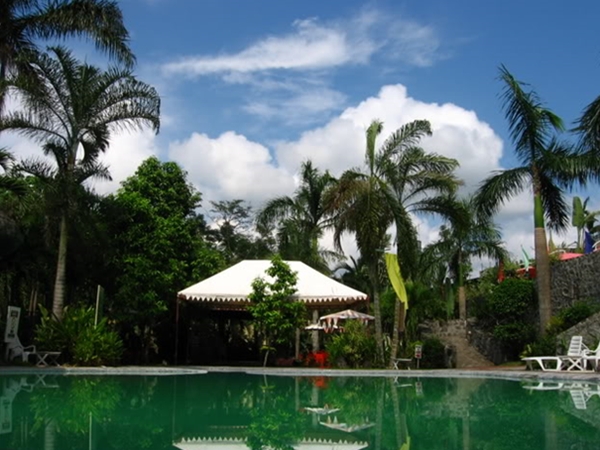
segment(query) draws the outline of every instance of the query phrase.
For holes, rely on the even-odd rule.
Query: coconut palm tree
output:
[[[439,240],[426,248],[426,252],[432,254],[433,258],[445,264],[449,270],[450,277],[454,279],[458,288],[459,318],[464,320],[467,318],[466,311],[466,296],[464,283],[466,278],[465,268],[473,257],[488,257],[497,261],[504,261],[508,255],[503,245],[501,232],[494,224],[489,216],[482,216],[477,214],[473,197],[461,199],[450,198],[449,201],[455,203],[455,209],[461,213],[451,219],[448,224],[441,227]]]
[[[502,65],[500,71],[500,79],[504,85],[502,97],[504,110],[509,126],[510,135],[514,145],[514,152],[521,166],[510,169],[498,171],[483,181],[478,191],[476,203],[480,211],[487,215],[495,213],[503,203],[527,188],[531,187],[534,203],[534,229],[537,288],[540,322],[540,334],[544,334],[551,317],[550,269],[546,235],[545,220],[552,229],[563,230],[569,223],[568,207],[564,197],[564,189],[571,186],[574,181],[585,181],[585,176],[578,153],[560,145],[556,139],[556,133],[563,130],[563,121],[554,113],[545,107],[535,91],[526,89],[526,85],[518,80]]]
[[[1,83],[10,75],[36,75],[30,64],[31,58],[41,53],[38,44],[40,40],[57,39],[72,37],[86,37],[93,41],[98,49],[106,52],[111,56],[131,67],[136,60],[128,45],[129,35],[123,23],[123,17],[117,2],[105,0],[1,0],[0,7],[0,110],[2,113],[5,93]]]
[[[378,269],[387,241],[387,230],[392,225],[394,216],[393,209],[397,203],[393,191],[386,181],[384,168],[388,162],[383,159],[383,151],[376,150],[376,139],[383,129],[383,124],[379,121],[373,121],[366,131],[365,167],[347,170],[342,175],[335,189],[329,192],[326,203],[334,215],[334,242],[337,249],[342,252],[341,238],[344,233],[354,234],[358,249],[367,269],[373,295],[373,302],[378,362],[383,363],[383,340],[379,286],[380,273]]]
[[[315,268],[326,273],[330,272],[327,261],[338,258],[336,254],[322,249],[319,245],[319,240],[322,236],[324,231],[329,225],[324,202],[325,194],[336,182],[335,178],[327,171],[323,173],[313,166],[312,162],[308,160],[301,165],[300,176],[300,184],[293,197],[287,196],[278,197],[271,200],[259,211],[257,218],[258,225],[263,229],[277,229],[278,253],[285,259],[298,259]]]
[[[341,247],[340,239],[343,233],[349,232],[354,234],[362,258],[367,267],[373,295],[376,335],[380,362],[383,355],[382,329],[379,296],[380,277],[379,268],[388,241],[387,230],[395,223],[397,236],[396,245],[403,270],[409,275],[412,269],[411,256],[417,253],[418,245],[416,230],[411,219],[411,213],[445,211],[445,206],[434,194],[452,192],[459,182],[452,173],[458,164],[455,160],[424,152],[418,145],[421,138],[432,133],[429,122],[421,120],[405,124],[389,136],[380,148],[376,150],[376,140],[383,130],[383,123],[376,120],[371,123],[366,132],[365,168],[345,171],[329,198],[329,206],[334,213],[334,240],[337,247]]]
[[[52,157],[54,165],[42,160],[30,160],[22,162],[19,169],[51,184],[60,196],[60,238],[53,303],[53,312],[57,318],[61,319],[64,301],[69,215],[79,188],[86,180],[94,177],[109,178],[109,172],[98,160],[99,155],[108,148],[109,138],[114,131],[141,127],[148,124],[158,132],[159,122],[160,98],[154,88],[134,78],[129,69],[111,68],[105,71],[78,61],[63,47],[50,48],[51,54],[37,54],[31,62],[31,67],[40,83],[32,83],[30,77],[15,77],[8,80],[9,88],[18,91],[25,110],[12,112],[0,120],[0,131],[13,130],[41,144],[44,154]]]
[[[396,232],[396,249],[403,278],[410,281],[414,277],[419,260],[420,244],[417,239],[417,232],[413,224],[412,216],[416,214],[440,214],[444,217],[454,217],[457,213],[454,209],[454,203],[447,201],[448,196],[454,193],[461,182],[453,173],[459,164],[456,160],[433,153],[429,153],[419,146],[422,139],[431,134],[431,124],[425,120],[417,120],[404,125],[391,135],[383,146],[384,151],[383,160],[388,162],[384,165],[384,176],[394,192],[397,204],[394,210],[394,221]],[[394,326],[391,344],[389,365],[391,368],[396,357],[399,340],[399,332],[404,332],[405,304],[398,300],[395,304]]]

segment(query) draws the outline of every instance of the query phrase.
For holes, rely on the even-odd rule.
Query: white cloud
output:
[[[185,58],[177,62],[172,62],[165,65],[164,70],[168,73],[181,73],[187,75],[202,75],[233,72],[246,73],[276,69],[291,70],[310,70],[327,68],[348,64],[366,63],[373,50],[370,45],[364,45],[353,49],[346,34],[343,30],[332,27],[320,25],[315,18],[293,22],[293,32],[283,36],[271,36],[258,41],[236,54],[227,54],[215,56],[194,56]]]
[[[109,147],[105,153],[100,157],[100,161],[109,167],[112,181],[96,180],[89,181],[89,184],[100,194],[108,194],[114,192],[120,187],[120,183],[129,177],[133,175],[141,163],[145,160],[150,157],[159,155],[159,149],[157,146],[155,133],[147,129],[142,131],[116,134],[111,138]]]
[[[384,123],[384,130],[378,141],[380,145],[390,133],[402,125],[413,120],[426,119],[432,123],[433,136],[423,140],[422,145],[427,150],[457,159],[462,163],[459,174],[471,189],[490,171],[499,168],[499,161],[502,154],[502,141],[493,131],[489,125],[479,120],[475,113],[452,104],[439,105],[434,103],[424,103],[408,96],[405,86],[399,85],[383,87],[377,96],[366,99],[355,107],[347,108],[339,117],[332,120],[324,126],[304,133],[298,141],[281,142],[276,145],[277,159],[284,167],[297,167],[304,159],[311,158],[319,168],[331,170],[335,174],[339,174],[345,169],[362,164],[364,159],[365,139],[365,130],[373,119],[381,119]]]
[[[303,125],[314,123],[322,114],[326,114],[330,111],[339,109],[346,102],[346,96],[339,92],[328,88],[316,88],[311,90],[305,91],[289,97],[285,96],[283,98],[273,97],[261,97],[243,107],[245,111],[254,115],[267,119],[277,119],[278,121],[296,125],[300,124]]]
[[[215,200],[240,198],[251,202],[255,205],[272,197],[291,194],[294,189],[293,173],[276,166],[267,148],[258,143],[252,142],[243,136],[231,131],[212,139],[204,134],[193,133],[186,141],[172,143],[169,147],[169,157],[180,164],[188,171],[190,179],[204,195],[206,199]]]

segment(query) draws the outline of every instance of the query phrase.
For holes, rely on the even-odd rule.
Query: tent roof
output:
[[[245,260],[211,277],[189,287],[179,292],[178,297],[182,299],[210,303],[218,309],[230,309],[234,307],[243,307],[249,303],[248,296],[252,290],[251,283],[259,276],[270,282],[271,278],[265,272],[271,265],[271,260]],[[285,261],[298,276],[297,291],[293,298],[303,301],[309,306],[328,306],[347,305],[367,300],[367,295],[340,283],[299,261]]]

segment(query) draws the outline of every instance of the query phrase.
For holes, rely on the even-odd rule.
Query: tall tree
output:
[[[40,53],[39,40],[58,39],[73,37],[86,37],[93,41],[96,47],[130,67],[134,64],[135,58],[128,45],[129,35],[124,25],[121,11],[116,1],[102,0],[3,0],[0,5],[0,114],[3,110],[5,91],[1,83],[10,75],[25,75],[36,77],[36,73],[30,65],[32,58],[38,58]]]
[[[283,259],[298,259],[322,272],[329,272],[328,260],[337,256],[325,251],[319,247],[319,241],[329,224],[326,212],[325,197],[327,190],[336,184],[335,178],[327,171],[323,173],[313,166],[310,160],[302,164],[300,172],[300,184],[293,197],[283,196],[270,200],[259,213],[257,219],[260,228],[277,229],[278,250]]]
[[[381,121],[373,121],[366,131],[365,167],[346,170],[340,178],[335,189],[328,194],[327,204],[334,216],[334,242],[337,249],[342,251],[341,238],[344,233],[354,234],[358,249],[366,266],[373,294],[373,305],[377,346],[377,363],[382,364],[384,355],[381,310],[380,301],[380,280],[379,264],[388,241],[387,231],[393,222],[393,210],[396,204],[396,199],[392,189],[385,179],[385,169],[388,162],[383,157],[385,151],[376,149],[376,139],[384,127]]]
[[[202,197],[186,179],[186,173],[174,162],[163,163],[154,157],[144,161],[138,168],[135,174],[127,179],[117,193],[106,198],[103,207],[109,235],[113,236],[107,284],[108,303],[133,359],[148,362],[153,348],[161,352],[165,359],[172,349],[167,344],[165,336],[158,336],[159,325],[170,323],[168,312],[175,293],[190,283],[214,274],[223,266],[221,255],[208,244],[204,238],[206,226],[203,217],[196,213]]]
[[[555,134],[563,130],[563,122],[559,117],[544,105],[535,91],[527,90],[527,85],[517,80],[505,67],[500,67],[500,79],[504,85],[502,96],[503,106],[516,156],[521,165],[514,168],[496,172],[483,181],[478,191],[476,202],[481,212],[487,215],[497,212],[502,204],[525,189],[531,187],[533,197],[534,209],[533,213],[537,286],[541,335],[545,334],[552,315],[550,279],[550,266],[547,244],[545,220],[552,229],[563,230],[569,223],[568,207],[564,197],[564,189],[571,186],[574,181],[584,181],[585,172],[578,154],[574,151],[559,145]]]
[[[459,317],[464,320],[467,318],[466,307],[465,281],[468,274],[466,270],[472,257],[488,257],[498,261],[504,261],[507,257],[507,253],[503,246],[501,232],[494,224],[489,216],[477,215],[473,197],[459,199],[449,199],[455,203],[455,208],[459,213],[448,224],[441,227],[439,240],[426,248],[426,252],[430,252],[433,258],[443,262],[449,270],[450,277],[454,279],[458,290],[459,312]]]
[[[429,153],[419,146],[424,137],[431,135],[431,124],[425,120],[417,120],[403,125],[386,140],[382,148],[382,175],[394,193],[396,203],[392,209],[396,233],[396,249],[403,278],[410,280],[414,278],[420,249],[412,218],[413,214],[440,214],[445,217],[452,217],[456,215],[454,204],[448,200],[448,196],[454,193],[461,181],[453,174],[459,163],[455,160],[433,153]],[[398,300],[395,305],[394,320],[389,366],[393,366],[399,342],[399,331],[404,331],[405,304]]]
[[[16,90],[22,99],[24,110],[11,112],[0,121],[0,131],[9,130],[15,131],[40,143],[45,154],[52,156],[54,164],[40,160],[28,160],[20,164],[21,170],[54,184],[61,199],[60,238],[53,303],[53,313],[59,320],[62,316],[64,298],[69,215],[77,188],[90,178],[109,178],[109,170],[98,161],[99,155],[108,148],[110,134],[116,130],[139,128],[148,125],[158,132],[159,124],[160,97],[154,88],[136,79],[129,69],[110,68],[106,71],[78,61],[63,47],[52,47],[52,55],[40,54],[31,60],[31,67],[40,83],[32,83],[29,78],[15,77],[8,80],[9,87]]]

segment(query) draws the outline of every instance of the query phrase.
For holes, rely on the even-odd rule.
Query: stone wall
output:
[[[600,303],[600,252],[596,252],[569,260],[553,263],[551,267],[551,278],[552,302],[553,312],[571,306],[578,301],[588,301]]]
[[[593,350],[596,350],[596,346],[600,340],[600,313],[591,316],[587,319],[577,324],[571,328],[558,335],[558,353],[561,354],[565,353],[569,344],[571,337],[578,335],[582,336],[584,344],[585,344]]]

